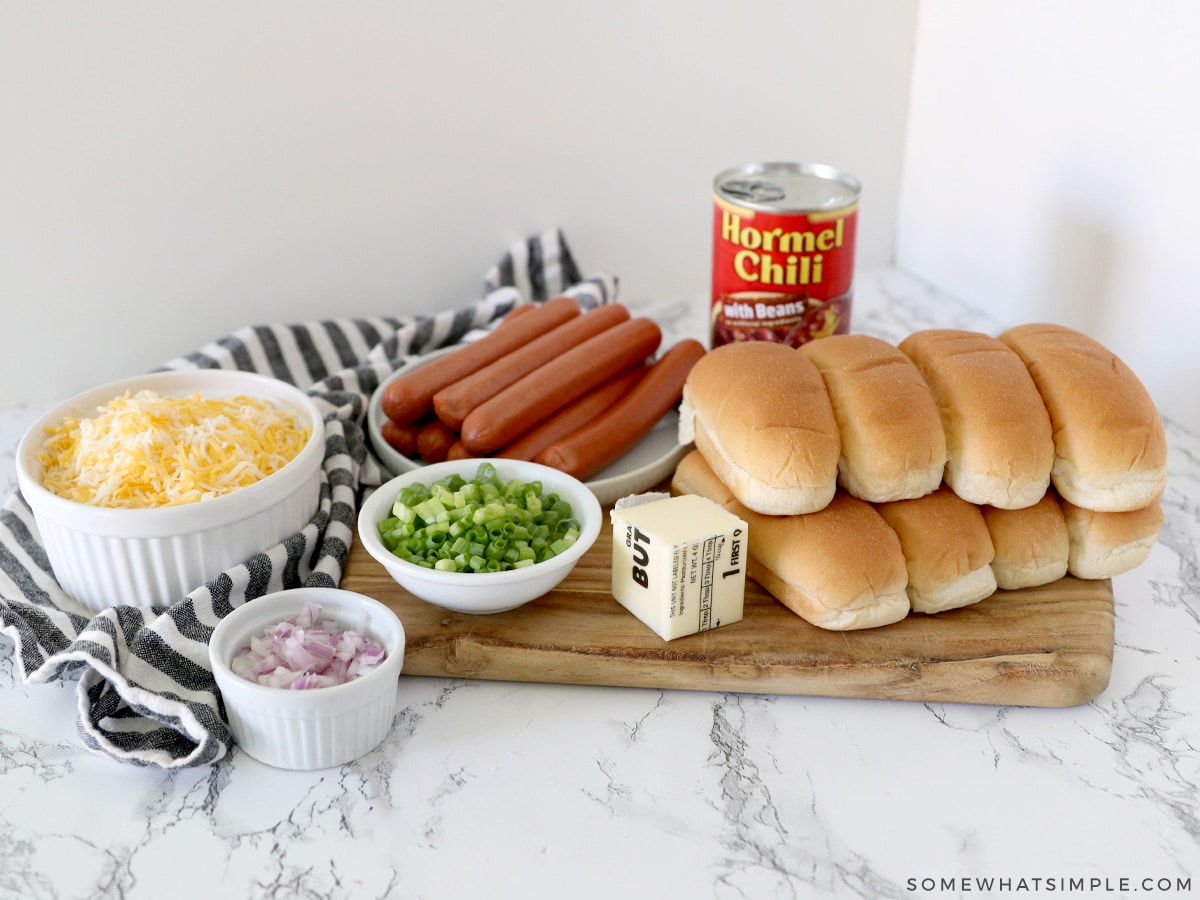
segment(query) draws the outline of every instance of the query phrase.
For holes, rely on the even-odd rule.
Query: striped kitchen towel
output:
[[[357,510],[365,495],[391,476],[374,455],[365,432],[366,410],[371,394],[392,371],[412,357],[478,337],[515,306],[568,294],[587,308],[615,300],[617,280],[608,274],[582,278],[560,230],[556,229],[515,244],[485,276],[483,298],[452,311],[407,317],[363,317],[247,327],[164,365],[161,369],[222,368],[261,372],[299,386],[312,396],[324,415],[326,448],[317,513],[303,530],[276,546],[267,548],[166,608],[148,609],[124,605],[114,596],[111,607],[96,616],[83,610],[56,584],[30,510],[18,491],[0,503],[0,632],[13,639],[20,675],[28,685],[77,678],[79,734],[86,747],[123,762],[172,768],[210,764],[226,756],[231,743],[207,657],[207,640],[218,621],[232,609],[265,593],[302,586],[337,587],[355,531]]]

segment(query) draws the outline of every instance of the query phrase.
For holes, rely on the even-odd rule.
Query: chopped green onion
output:
[[[580,524],[574,517],[570,504],[554,493],[545,494],[541,481],[500,480],[492,463],[482,462],[470,482],[456,474],[428,485],[415,483],[400,490],[387,517],[377,524],[381,539],[392,554],[411,563],[443,571],[476,572],[522,568],[549,559],[570,547],[579,538]]]

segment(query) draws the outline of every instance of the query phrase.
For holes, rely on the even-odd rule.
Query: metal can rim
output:
[[[732,198],[723,193],[723,184],[736,176],[753,176],[768,175],[774,172],[783,172],[790,175],[810,176],[840,184],[852,192],[852,196],[844,205],[836,208],[849,208],[858,203],[861,197],[862,185],[856,177],[837,167],[822,163],[804,163],[775,161],[744,164],[726,169],[714,178],[713,189],[716,196],[723,202],[758,211],[786,213],[812,213],[829,211],[820,207],[783,206],[777,203],[766,203],[738,198]]]

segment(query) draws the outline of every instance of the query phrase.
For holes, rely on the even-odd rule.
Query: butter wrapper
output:
[[[748,526],[744,521],[706,498],[690,495],[619,502],[610,515],[613,527],[612,591],[615,599],[666,641],[740,621],[743,615],[747,554]]]

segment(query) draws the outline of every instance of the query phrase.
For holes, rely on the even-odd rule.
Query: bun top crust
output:
[[[1052,422],[1056,455],[1053,482],[1063,498],[1078,506],[1099,511],[1128,511],[1146,506],[1161,498],[1167,480],[1167,446],[1161,417],[1146,388],[1128,366],[1102,344],[1072,328],[1048,323],[1032,323],[1005,330],[998,338],[1022,359],[1039,391]]]
[[[1067,573],[1069,546],[1067,525],[1056,494],[1050,490],[1036,505],[1017,510],[1003,510],[988,506],[980,507],[990,535],[995,553],[992,564],[999,589],[1012,590],[1048,583],[1058,579]]]
[[[941,483],[947,458],[945,436],[934,396],[915,364],[895,346],[879,338],[861,334],[833,335],[801,345],[800,352],[814,362],[824,379],[839,428],[842,450],[839,468],[841,486],[853,495],[873,503],[918,497],[935,490]]]
[[[989,565],[994,557],[994,547],[980,508],[963,500],[944,486],[926,497],[878,505],[876,509],[884,519],[898,534],[908,566],[910,580],[922,583],[949,582]]]
[[[941,416],[949,456],[944,480],[960,497],[972,503],[1019,509],[1036,503],[1048,490],[1055,453],[1050,418],[1033,379],[1019,356],[994,337],[978,332],[949,329],[931,329],[913,333],[898,346],[914,362],[934,394]]]
[[[824,619],[815,611],[823,608],[826,615],[835,610],[864,609],[904,594],[909,578],[900,539],[872,505],[839,491],[828,506],[816,513],[787,517],[755,517],[750,520],[751,542],[756,526],[761,534],[766,529],[767,549],[752,555],[784,581],[803,590],[814,610],[813,619]]]
[[[943,485],[937,491],[920,498],[876,505],[875,509],[898,536],[906,563],[909,582],[908,591],[913,610],[933,614],[977,602],[993,594],[997,586],[991,564],[994,558],[994,548],[980,507],[965,500]]]
[[[1115,512],[1099,512],[1080,508],[1064,500],[1062,506],[1069,538],[1068,572],[1076,577],[1090,579],[1112,578],[1140,565],[1146,560],[1158,538],[1164,519],[1161,501],[1156,501],[1139,509]]]
[[[813,363],[795,349],[776,343],[754,341],[725,344],[707,353],[691,369],[684,390],[683,415],[693,417],[693,434],[707,461],[747,507],[768,514],[790,514],[815,511],[827,503],[835,490],[841,446],[837,425],[821,375]]]

